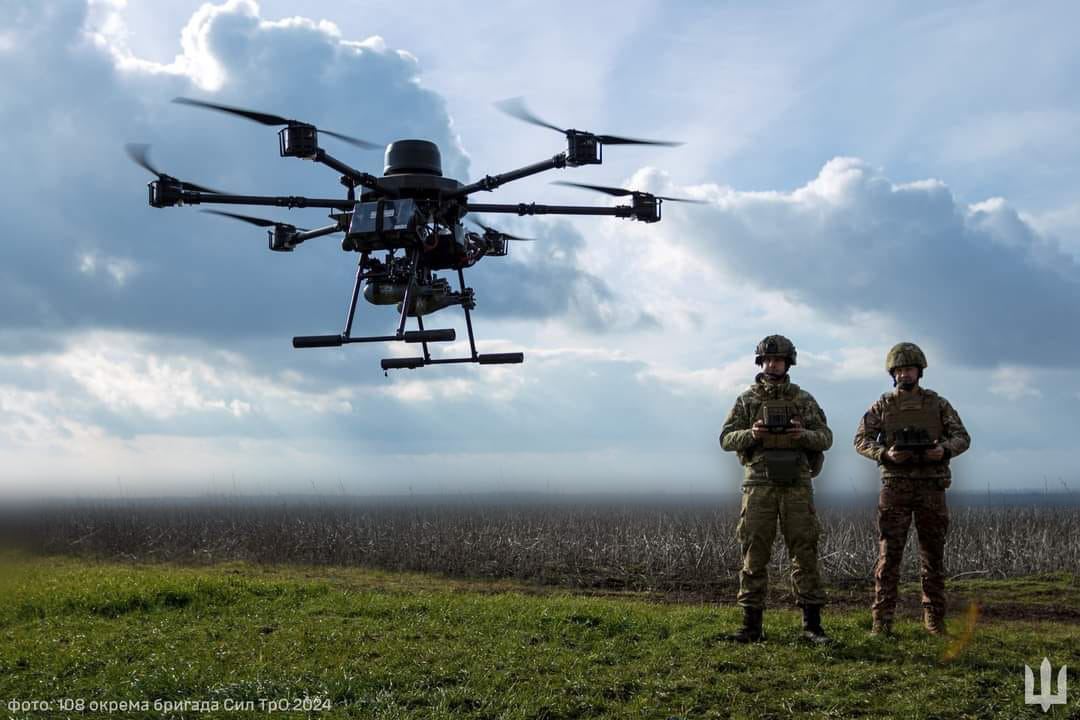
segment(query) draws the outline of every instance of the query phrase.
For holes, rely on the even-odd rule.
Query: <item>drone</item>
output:
[[[398,139],[385,147],[385,167],[381,178],[358,170],[330,155],[320,144],[320,134],[369,151],[383,146],[285,117],[179,96],[176,103],[235,115],[267,126],[282,126],[278,133],[280,156],[312,160],[337,171],[346,190],[345,199],[227,194],[159,172],[149,161],[149,146],[130,144],[125,148],[132,160],[158,178],[148,184],[150,207],[210,204],[330,209],[331,225],[306,230],[287,223],[219,210],[204,211],[267,229],[269,250],[289,253],[310,239],[343,232],[342,251],[360,255],[344,327],[339,335],[294,336],[293,348],[339,347],[350,343],[399,342],[421,345],[422,355],[381,359],[384,371],[457,363],[500,364],[523,363],[523,352],[477,353],[471,314],[476,305],[475,290],[465,285],[464,271],[485,257],[507,256],[510,242],[531,240],[506,233],[470,218],[474,231],[463,223],[468,214],[561,215],[611,216],[649,223],[660,221],[663,201],[701,202],[612,187],[566,182],[557,183],[630,199],[628,204],[602,207],[535,204],[487,204],[470,202],[471,194],[492,191],[506,183],[554,169],[601,164],[604,146],[623,145],[677,146],[678,142],[639,139],[561,128],[536,117],[519,97],[497,103],[498,109],[520,120],[559,132],[566,138],[567,149],[545,160],[466,184],[443,175],[439,147],[424,139]],[[424,317],[451,306],[463,308],[471,353],[463,357],[431,357],[429,343],[456,341],[455,329],[425,329]],[[398,315],[397,331],[388,335],[352,336],[353,322],[360,296],[373,305],[395,305]],[[435,271],[457,274],[458,289]],[[417,330],[406,330],[408,319],[415,318]]]

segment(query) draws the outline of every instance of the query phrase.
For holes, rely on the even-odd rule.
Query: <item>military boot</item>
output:
[[[884,617],[874,617],[871,630],[869,635],[881,637],[889,637],[893,636],[892,619]]]
[[[945,624],[944,613],[941,609],[930,607],[924,607],[923,621],[925,629],[929,634],[937,636],[946,636],[947,632]]]
[[[746,643],[763,641],[766,638],[763,630],[763,609],[743,606],[743,626],[735,633],[729,637],[730,640],[742,643]]]
[[[833,642],[826,634],[821,624],[821,605],[803,605],[803,617],[802,634],[804,639],[820,644]]]

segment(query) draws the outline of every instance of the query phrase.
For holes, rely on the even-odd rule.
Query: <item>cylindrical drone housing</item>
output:
[[[389,144],[386,150],[384,175],[413,174],[420,174],[442,176],[440,152],[437,145],[431,141],[416,139],[397,140]]]

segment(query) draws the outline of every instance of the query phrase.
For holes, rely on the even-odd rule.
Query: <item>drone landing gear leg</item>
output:
[[[351,332],[361,285],[365,278],[364,273],[367,257],[365,252],[359,261],[344,330],[340,335],[298,336],[293,338],[293,348],[336,347],[350,343],[403,341],[409,343],[421,342],[425,344],[425,357],[427,355],[426,342],[451,341],[456,340],[456,332],[452,329],[424,331],[422,325],[419,332],[413,331],[404,331],[405,318],[407,317],[407,304],[403,308],[397,332],[393,335],[379,336],[351,337]],[[411,296],[415,291],[415,270],[418,256],[414,256],[411,264],[410,283],[407,287],[404,299],[405,303],[411,302]]]
[[[472,294],[470,289],[466,288],[464,281],[463,269],[458,268],[458,274],[460,286],[461,304],[465,317],[470,346],[470,353],[469,357],[431,359],[425,341],[423,357],[398,358],[390,358],[381,360],[381,366],[384,371],[391,369],[413,369],[427,365],[463,363],[475,362],[481,364],[514,364],[523,362],[523,353],[500,353],[478,354],[471,320],[470,307]],[[423,333],[422,319],[418,313],[417,318],[421,333]]]

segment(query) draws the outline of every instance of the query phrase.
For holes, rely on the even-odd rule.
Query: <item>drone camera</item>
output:
[[[567,165],[574,166],[589,164],[602,164],[602,146],[594,134],[573,130],[568,130],[567,134],[568,144]]]
[[[318,151],[318,140],[316,127],[310,125],[297,123],[289,125],[279,131],[279,153],[283,157],[314,158]]]
[[[299,243],[296,239],[297,231],[296,227],[291,225],[278,223],[272,229],[268,230],[269,250],[277,252],[291,252]]]
[[[633,213],[633,217],[638,220],[648,223],[658,222],[661,218],[661,201],[653,195],[646,193],[634,193],[632,205]]]

